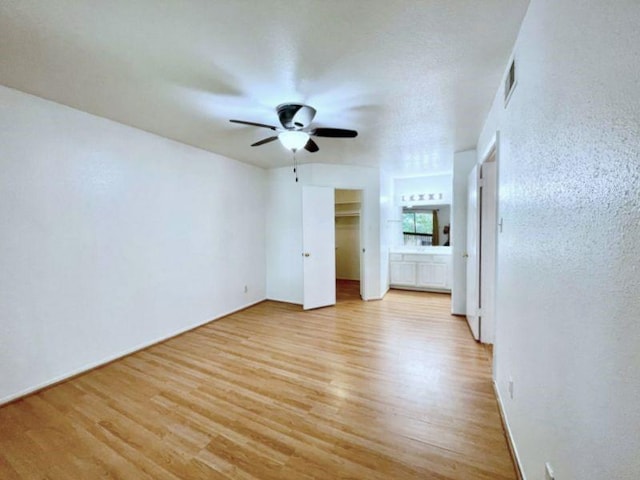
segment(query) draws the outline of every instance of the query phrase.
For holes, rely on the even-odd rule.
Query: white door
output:
[[[303,253],[303,308],[306,310],[336,304],[335,244],[335,212],[334,189],[330,187],[303,186]]]
[[[480,323],[478,311],[479,299],[479,276],[478,253],[478,236],[479,220],[478,197],[478,168],[476,165],[469,174],[467,185],[468,204],[467,215],[467,249],[466,256],[467,264],[466,268],[467,276],[467,286],[466,317],[473,335],[476,340],[480,340]]]

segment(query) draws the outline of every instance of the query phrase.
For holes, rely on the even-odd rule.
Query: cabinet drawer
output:
[[[433,257],[433,255],[418,254],[405,254],[403,259],[404,261],[413,262],[431,262]]]
[[[390,256],[390,261],[402,261],[402,254],[396,253],[391,253]]]
[[[432,261],[433,263],[444,264],[448,264],[450,260],[450,255],[433,255],[432,257]]]

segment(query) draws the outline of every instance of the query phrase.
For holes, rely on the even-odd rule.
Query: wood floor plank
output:
[[[357,282],[339,282],[337,306],[305,312],[298,306],[267,301],[0,408],[0,477],[4,479],[65,478],[243,479],[248,480],[291,479],[360,479],[511,480],[516,476],[504,435],[491,382],[490,355],[472,339],[464,320],[451,316],[449,295],[392,290],[382,301],[361,302]]]

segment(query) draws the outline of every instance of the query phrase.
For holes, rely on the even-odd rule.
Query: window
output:
[[[402,220],[404,239],[404,244],[412,246],[431,245],[433,232],[433,212],[429,210],[415,211],[404,208]]]
[[[431,211],[426,212],[408,212],[403,213],[403,233],[408,234],[425,234],[432,235],[433,231],[433,215]]]
[[[513,58],[508,71],[505,81],[504,93],[505,101],[505,109],[512,95],[514,90],[517,83],[516,71],[515,58]]]

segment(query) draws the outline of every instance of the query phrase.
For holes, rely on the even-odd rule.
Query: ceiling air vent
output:
[[[515,56],[511,61],[505,81],[505,87],[504,91],[505,101],[505,109],[508,104],[514,90],[517,82],[515,60]]]

